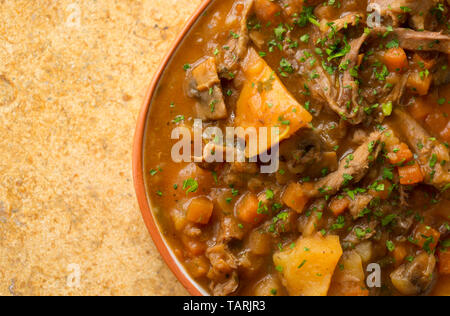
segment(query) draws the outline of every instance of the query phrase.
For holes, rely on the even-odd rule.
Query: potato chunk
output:
[[[361,256],[355,251],[351,251],[345,253],[341,259],[339,268],[337,268],[333,277],[330,289],[328,294],[331,296],[368,296],[369,292],[365,286],[365,275]]]
[[[248,54],[242,66],[246,80],[237,104],[235,125],[244,129],[266,127],[268,128],[268,145],[262,144],[257,145],[258,149],[249,147],[247,154],[248,157],[254,157],[281,141],[288,138],[297,132],[301,128],[305,127],[311,122],[312,118],[311,114],[296,101],[264,59],[260,57],[254,49],[250,49]],[[279,128],[279,134],[271,136],[271,127]],[[272,137],[276,141],[271,141]]]
[[[283,195],[283,203],[300,214],[305,210],[305,206],[306,206],[309,200],[309,198],[303,189],[303,188],[302,184],[296,183],[291,183],[286,189]]]
[[[338,236],[331,236],[323,237],[319,234],[311,237],[300,237],[296,243],[294,248],[276,253],[273,258],[278,271],[282,274],[283,283],[290,295],[295,296],[326,296],[329,289],[332,276],[339,261],[343,253]]]
[[[189,204],[187,207],[187,212],[186,216],[188,221],[199,224],[203,224],[203,225],[207,224],[210,220],[213,210],[214,205],[212,201],[208,197],[200,196],[202,197],[197,197],[190,200]]]

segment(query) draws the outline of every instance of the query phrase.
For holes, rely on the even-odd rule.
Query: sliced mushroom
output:
[[[426,292],[431,284],[433,279],[433,275],[436,265],[436,259],[434,255],[430,255],[424,252],[416,257],[412,262],[403,264],[390,275],[393,286],[403,295],[418,295]]]
[[[187,78],[188,82],[188,95],[191,97],[195,97],[198,101],[195,108],[197,113],[197,117],[198,117],[204,120],[218,120],[227,118],[227,109],[225,103],[220,80],[217,71],[216,62],[214,58],[207,58],[196,65],[192,70],[188,72]]]

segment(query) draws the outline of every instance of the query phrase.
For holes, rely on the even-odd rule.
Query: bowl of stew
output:
[[[137,196],[144,220],[160,253],[180,281],[192,295],[320,296],[450,296],[450,71],[449,2],[433,0],[418,1],[404,0],[335,1],[303,0],[213,0],[204,2],[188,23],[159,69],[149,89],[138,121],[134,145],[133,168]]]

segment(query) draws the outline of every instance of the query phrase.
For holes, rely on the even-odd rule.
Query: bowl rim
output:
[[[201,296],[208,295],[201,288],[189,275],[168,246],[164,238],[154,217],[145,186],[143,164],[143,153],[146,125],[152,99],[154,95],[159,82],[166,68],[182,42],[186,35],[192,28],[202,14],[213,0],[203,0],[191,17],[187,21],[185,25],[178,35],[158,67],[148,88],[137,120],[133,146],[132,161],[133,180],[139,206],[143,219],[156,247],[163,259],[177,278],[190,294],[194,296]]]

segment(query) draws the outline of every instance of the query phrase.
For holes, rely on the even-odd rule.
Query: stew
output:
[[[391,295],[450,295],[450,70],[450,0],[222,0],[213,2],[186,36],[163,74],[153,98],[147,124],[144,157],[146,187],[159,225],[172,250],[191,276],[212,295],[374,296]],[[257,146],[251,146],[251,134],[240,134],[229,143],[220,140],[230,127],[267,131],[257,135]],[[270,163],[266,155],[277,157],[275,169],[263,171]],[[188,146],[177,146],[183,137],[189,140]],[[174,158],[174,153],[182,153],[184,158]],[[214,135],[205,131],[214,127]]]

